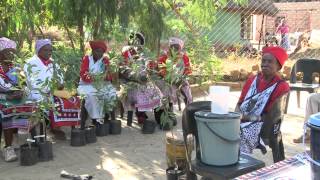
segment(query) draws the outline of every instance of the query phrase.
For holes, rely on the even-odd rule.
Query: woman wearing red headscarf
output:
[[[283,48],[279,47],[268,47],[263,49],[262,55],[261,68],[261,72],[254,76],[250,77],[245,84],[241,93],[241,95],[237,105],[237,109],[241,112],[243,118],[241,125],[242,129],[241,136],[241,142],[240,151],[247,153],[252,153],[252,150],[260,145],[260,140],[259,136],[262,125],[261,116],[266,113],[271,109],[274,102],[280,97],[285,94],[289,92],[290,89],[288,84],[283,80],[281,78],[278,74],[288,57],[287,53]],[[254,121],[256,123],[251,123]]]
[[[116,90],[111,83],[111,76],[109,72],[109,65],[110,63],[108,58],[103,55],[107,50],[107,46],[105,41],[90,41],[90,46],[92,50],[92,54],[83,57],[81,66],[80,71],[80,81],[78,89],[79,94],[83,95],[85,98],[85,107],[91,119],[98,123],[96,125],[104,123],[105,116],[107,112],[112,111],[115,105],[117,96],[116,95]]]

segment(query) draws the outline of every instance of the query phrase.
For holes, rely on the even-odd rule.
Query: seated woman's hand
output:
[[[141,82],[143,83],[147,82],[148,79],[147,76],[141,76],[140,79]]]
[[[135,55],[133,55],[132,58],[136,60],[140,58],[141,57],[137,54]]]
[[[246,122],[257,121],[261,120],[261,117],[260,116],[250,115],[242,115],[241,118],[241,122]]]
[[[6,96],[6,97],[8,100],[12,100],[21,99],[23,97],[24,93],[23,91],[15,91],[11,93]]]
[[[147,82],[148,81],[148,77],[147,72],[142,72],[139,76],[139,81],[143,83]]]
[[[61,85],[58,85],[57,89],[59,90],[63,90],[64,89],[64,85],[60,84]]]
[[[250,121],[250,116],[248,115],[243,115],[242,113],[241,118],[241,122],[246,122]]]
[[[176,78],[175,82],[174,83],[176,86],[181,88],[187,85],[186,80],[185,80],[182,78]]]

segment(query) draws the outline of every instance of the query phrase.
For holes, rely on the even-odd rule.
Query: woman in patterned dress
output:
[[[151,61],[144,55],[143,50],[143,46],[145,42],[144,36],[140,33],[131,33],[129,39],[128,46],[123,47],[122,54],[124,58],[124,62],[120,65],[120,75],[122,87],[122,91],[125,91],[122,96],[121,100],[125,110],[128,112],[127,125],[130,126],[132,125],[133,111],[136,111],[136,114],[139,124],[143,124],[147,118],[146,112],[151,111],[155,111],[156,114],[155,108],[160,107],[161,93],[157,86],[151,81],[149,77],[149,73]],[[159,117],[155,115],[157,121],[159,121]]]
[[[258,147],[264,151],[265,151],[265,147],[260,143],[260,132],[263,122],[262,116],[269,111],[272,107],[274,102],[283,95],[289,92],[290,89],[288,83],[281,79],[281,78],[278,74],[288,57],[286,50],[280,47],[267,47],[263,49],[262,55],[261,68],[262,71],[256,75],[249,77],[244,86],[241,93],[236,109],[241,112],[242,116],[241,123],[241,136],[240,151],[247,153],[252,153],[252,150]]]
[[[289,26],[287,25],[287,21],[284,19],[282,19],[280,25],[277,27],[277,31],[276,32],[281,34],[281,37],[280,46],[286,50],[286,51],[290,51],[290,47],[289,30]]]
[[[0,107],[1,123],[1,127],[4,132],[5,146],[3,150],[3,155],[6,162],[17,160],[17,156],[12,146],[13,136],[16,130],[24,132],[28,131],[30,129],[28,119],[34,111],[34,105],[30,103],[25,103],[22,89],[18,87],[19,80],[18,76],[19,72],[18,68],[15,67],[13,62],[14,58],[14,54],[16,51],[16,42],[4,37],[0,39]]]
[[[170,37],[169,40],[169,52],[166,52],[158,58],[158,71],[161,79],[156,81],[157,85],[163,94],[163,96],[168,98],[169,102],[169,107],[170,111],[173,111],[173,104],[177,102],[179,97],[178,94],[181,94],[183,98],[186,106],[193,101],[193,100],[189,83],[187,77],[192,73],[190,61],[188,55],[183,51],[184,45],[184,41],[176,37]],[[172,118],[173,122],[173,125],[176,125],[176,119]],[[172,82],[168,82],[168,79],[171,79]],[[171,72],[167,72],[169,68]],[[178,79],[177,81],[172,79]],[[158,113],[161,114],[162,112]],[[170,74],[167,73],[172,73]],[[164,110],[159,110],[162,111]]]

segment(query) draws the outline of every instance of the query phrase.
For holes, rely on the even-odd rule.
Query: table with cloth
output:
[[[313,166],[309,160],[308,161],[307,154],[305,153],[300,153],[291,158],[287,159],[271,165],[252,172],[235,178],[235,180],[259,179],[268,180],[302,180],[300,179],[307,180],[320,179],[320,168],[318,167]],[[319,177],[314,177],[315,175],[319,175]]]

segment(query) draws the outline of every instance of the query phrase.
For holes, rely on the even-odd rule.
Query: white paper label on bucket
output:
[[[229,97],[230,87],[228,86],[210,86],[209,92],[209,96],[211,103],[211,111],[212,113],[221,114],[228,114],[229,101]]]

